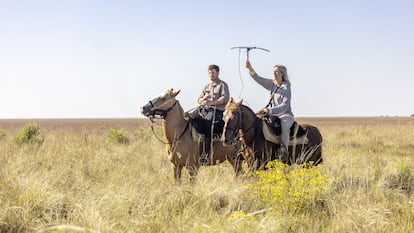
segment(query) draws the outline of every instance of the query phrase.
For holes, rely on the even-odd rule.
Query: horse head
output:
[[[166,91],[166,93],[164,93],[156,97],[151,100],[146,104],[141,107],[141,113],[147,117],[151,117],[158,116],[165,118],[167,115],[167,113],[175,107],[178,101],[174,98],[179,94],[180,90],[173,92],[175,91],[171,88]]]
[[[234,144],[237,138],[239,129],[241,128],[241,114],[240,107],[242,104],[243,100],[242,100],[238,103],[235,102],[233,98],[232,97],[225,107],[225,111],[223,115],[224,125],[224,127],[221,140],[226,145]]]

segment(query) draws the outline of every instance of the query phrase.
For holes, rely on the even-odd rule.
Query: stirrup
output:
[[[282,145],[281,146],[278,150],[278,156],[281,161],[285,163],[288,162],[289,158],[289,153],[287,149]]]
[[[207,153],[203,152],[200,156],[199,161],[200,165],[203,166],[207,165],[210,161],[209,156]]]

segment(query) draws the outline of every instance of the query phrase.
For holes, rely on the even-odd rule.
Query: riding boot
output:
[[[286,147],[282,144],[281,144],[279,149],[278,150],[278,154],[279,160],[283,162],[284,163],[288,163],[289,161],[289,153]]]
[[[200,161],[199,161],[202,166],[207,165],[209,162],[209,156],[210,150],[211,138],[207,137],[204,138],[203,147],[203,151],[200,157]]]

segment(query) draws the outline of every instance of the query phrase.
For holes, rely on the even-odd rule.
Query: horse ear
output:
[[[180,92],[182,90],[178,90],[178,91],[172,93],[172,95],[173,97],[177,96]],[[171,88],[171,90],[172,90],[172,89]]]
[[[229,103],[233,103],[234,101],[233,97],[231,97]]]
[[[236,104],[239,106],[241,106],[243,102],[243,98],[239,103]]]

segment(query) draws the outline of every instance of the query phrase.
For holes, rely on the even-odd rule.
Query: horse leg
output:
[[[194,185],[195,183],[195,179],[198,173],[198,168],[193,166],[189,167],[188,165],[187,169],[189,173],[190,177],[190,184]]]
[[[235,174],[236,178],[237,177],[243,174],[242,164],[243,160],[241,155],[239,154],[235,156],[234,155],[234,159],[227,157],[227,159],[231,164],[234,170]]]
[[[181,184],[181,180],[182,170],[183,167],[178,165],[174,165],[174,175],[175,181],[177,185]]]
[[[235,164],[235,168],[234,166],[236,177],[237,177],[243,174],[244,172],[242,168],[242,164],[243,160],[242,156],[237,156],[236,159]]]
[[[322,164],[323,162],[322,151],[321,147],[317,152],[316,154],[316,158],[317,158],[315,162],[315,166],[319,164]]]

